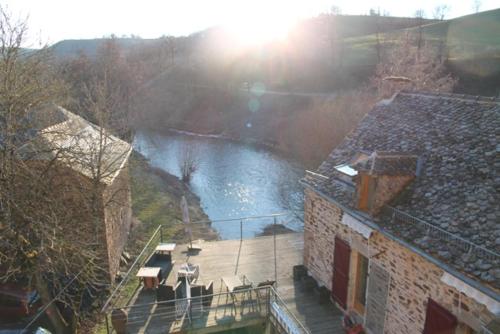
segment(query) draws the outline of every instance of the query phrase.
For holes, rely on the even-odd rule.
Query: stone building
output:
[[[131,197],[129,179],[128,161],[132,148],[130,144],[110,134],[106,130],[95,125],[61,107],[53,107],[43,111],[44,117],[36,123],[43,125],[20,150],[25,160],[35,163],[46,161],[52,162],[56,166],[52,169],[57,177],[53,190],[61,193],[60,200],[73,218],[74,226],[69,227],[67,233],[71,233],[71,229],[77,228],[80,235],[84,235],[88,245],[93,245],[101,260],[100,266],[109,274],[110,281],[114,280],[119,268],[121,255],[126,244],[131,224]],[[43,167],[47,163],[41,163]]]
[[[500,310],[500,200],[499,196],[500,144],[500,100],[487,98],[448,94],[434,94],[403,91],[377,104],[320,166],[316,172],[308,174],[302,181],[306,190],[304,240],[304,263],[309,273],[320,286],[325,286],[338,306],[347,311],[371,333],[497,333]]]

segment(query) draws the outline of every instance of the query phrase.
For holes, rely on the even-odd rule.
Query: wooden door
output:
[[[457,326],[457,321],[456,317],[447,310],[433,300],[429,298],[428,301],[425,321],[423,334],[454,334]]]
[[[351,252],[350,246],[344,241],[336,236],[335,241],[333,270],[332,293],[333,298],[342,308],[346,309],[347,303],[347,297],[349,277],[350,254]]]

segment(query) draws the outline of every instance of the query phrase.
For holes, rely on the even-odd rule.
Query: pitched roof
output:
[[[411,154],[407,154],[396,152],[375,151],[368,157],[360,160],[354,163],[353,166],[357,171],[365,171],[371,174],[398,175],[415,175],[417,171],[417,166],[418,156]]]
[[[22,147],[19,151],[26,159],[57,159],[76,171],[92,179],[97,178],[104,184],[111,184],[119,173],[127,161],[132,149],[130,144],[109,133],[108,131],[97,126],[61,107],[56,107],[62,117],[61,121],[38,131],[36,138]]]
[[[326,179],[307,177],[305,183],[321,191],[345,206],[353,209],[353,187],[338,181],[336,166],[352,162],[362,152],[388,151],[393,152],[404,152],[419,158],[419,176],[390,204],[405,216],[400,220],[393,220],[383,214],[372,219],[387,231],[413,244],[466,274],[495,288],[500,289],[500,204],[499,192],[500,188],[500,100],[449,94],[435,94],[411,92],[401,92],[388,101],[377,104],[319,167],[317,173],[330,178]],[[406,169],[416,168],[416,158],[395,159],[387,163],[377,164],[375,155],[371,162],[367,159],[358,163],[360,168],[372,167],[392,170],[395,164],[402,162]],[[480,251],[471,254],[465,245],[476,245]],[[438,232],[429,234],[425,224],[429,224]],[[439,235],[449,237],[457,242],[444,242]],[[408,223],[412,219],[423,224]]]

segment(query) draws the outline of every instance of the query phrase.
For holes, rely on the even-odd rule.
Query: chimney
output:
[[[375,151],[368,157],[355,163],[352,167],[358,171],[356,179],[356,184],[355,203],[357,208],[372,215],[378,214],[382,207],[391,201],[415,178],[416,174],[418,157],[414,155],[392,152]]]

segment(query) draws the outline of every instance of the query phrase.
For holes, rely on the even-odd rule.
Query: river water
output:
[[[304,175],[304,170],[300,165],[272,152],[267,149],[219,138],[213,138],[181,134],[162,134],[147,132],[138,132],[134,142],[134,147],[149,159],[152,165],[180,177],[180,162],[185,151],[190,150],[196,158],[198,167],[190,183],[191,190],[200,197],[202,207],[212,221],[217,220],[282,213],[288,214],[277,219],[279,222],[296,231],[302,230],[303,198],[303,190],[298,181]],[[235,239],[240,237],[240,222],[213,222],[212,227],[216,229],[222,239]],[[243,234],[245,238],[252,237],[261,232],[265,226],[274,221],[268,218],[262,218],[244,221]]]

